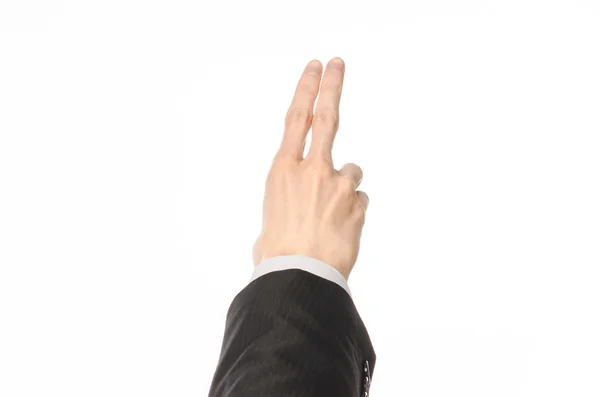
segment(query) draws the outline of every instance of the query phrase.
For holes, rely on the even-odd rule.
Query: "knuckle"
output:
[[[342,169],[347,175],[351,175],[354,179],[355,177],[357,181],[362,180],[363,174],[361,167],[353,163],[347,163]]]
[[[328,177],[332,176],[334,171],[332,165],[329,160],[324,157],[320,156],[314,156],[309,159],[308,157],[305,161],[306,166],[307,165],[308,169],[311,174],[320,176],[324,177]]]
[[[353,211],[352,218],[357,224],[364,225],[366,218],[366,212],[359,206]]]
[[[352,195],[356,192],[356,187],[353,181],[350,179],[346,177],[342,176],[339,182],[339,188],[341,192],[345,195]]]
[[[311,179],[322,180],[326,180],[331,176],[327,169],[322,167],[318,167],[314,168],[311,168],[309,174],[311,178]]]
[[[356,173],[357,175],[361,177],[363,176],[363,172],[362,168],[358,165],[357,164],[353,164],[353,167],[355,167]]]
[[[316,110],[315,117],[315,122],[330,127],[337,128],[339,124],[339,117],[338,113],[335,109],[331,108],[321,108]]]
[[[365,212],[369,203],[369,198],[367,194],[365,192],[361,191],[357,191],[357,207],[363,212]]]
[[[291,156],[285,155],[278,155],[274,160],[271,168],[270,175],[282,175],[287,174],[294,170],[298,162]]]
[[[292,108],[288,110],[286,117],[286,125],[298,125],[305,126],[310,124],[312,120],[312,112],[310,108]]]

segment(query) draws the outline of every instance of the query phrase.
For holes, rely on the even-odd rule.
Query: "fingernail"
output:
[[[308,75],[318,75],[321,71],[321,65],[319,61],[315,60],[313,60],[307,65],[307,69],[306,70]]]
[[[333,58],[330,62],[330,66],[332,69],[339,70],[343,70],[345,65],[344,66],[344,62],[341,58],[337,57],[335,58]]]

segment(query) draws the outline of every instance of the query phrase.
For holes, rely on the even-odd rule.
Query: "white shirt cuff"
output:
[[[284,255],[269,258],[263,261],[255,267],[252,277],[250,281],[251,282],[259,277],[271,272],[292,269],[298,269],[306,271],[335,283],[342,287],[351,297],[350,290],[347,281],[339,271],[333,267],[319,260],[310,257],[298,255]]]

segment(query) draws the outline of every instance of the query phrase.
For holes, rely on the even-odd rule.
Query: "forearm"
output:
[[[316,396],[343,397],[356,395],[363,390],[364,377],[363,366],[368,360],[371,373],[375,363],[375,355],[366,330],[348,293],[337,284],[303,270],[291,269],[268,273],[254,280],[234,298],[227,315],[226,329],[221,354],[210,392],[209,397],[281,396],[290,390],[297,390],[304,397]]]

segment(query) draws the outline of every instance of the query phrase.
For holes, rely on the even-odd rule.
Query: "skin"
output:
[[[286,115],[283,138],[267,177],[263,207],[263,219],[262,230],[253,246],[253,261],[255,266],[263,260],[279,255],[304,255],[323,261],[336,269],[348,280],[358,256],[361,235],[369,199],[366,193],[356,190],[362,180],[363,174],[359,166],[352,163],[345,164],[339,171],[333,167],[332,148],[339,124],[339,108],[346,64],[339,58],[333,58],[328,63],[323,74],[323,65],[317,59],[308,63],[298,83],[292,102]],[[307,156],[303,156],[307,136],[311,126],[313,135]],[[319,98],[315,108],[315,101],[319,93]]]

